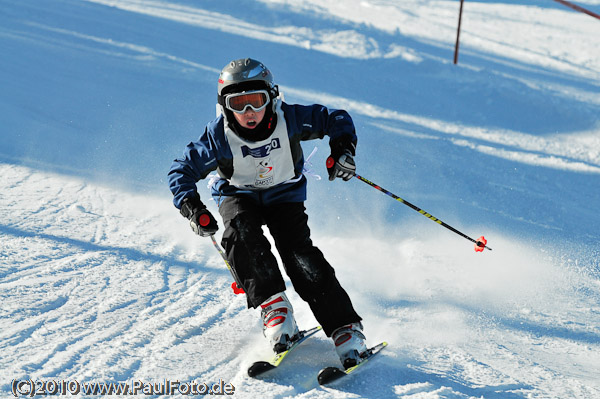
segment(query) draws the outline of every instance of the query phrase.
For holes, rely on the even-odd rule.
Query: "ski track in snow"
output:
[[[349,381],[341,390],[317,388],[314,378],[319,368],[336,361],[331,343],[323,337],[314,338],[290,358],[284,371],[262,381],[249,379],[244,373],[250,362],[268,351],[261,339],[257,312],[245,309],[244,299],[229,292],[229,276],[215,253],[188,233],[184,222],[173,216],[167,198],[139,197],[80,181],[12,165],[0,165],[3,183],[0,205],[3,223],[0,227],[3,265],[0,286],[3,319],[11,321],[1,331],[3,392],[9,389],[6,382],[19,377],[112,381],[145,380],[164,378],[213,382],[223,378],[236,386],[236,396],[299,397],[388,397],[392,394],[404,397],[519,397],[520,393],[551,392],[559,397],[591,397],[600,391],[594,380],[598,373],[597,354],[600,344],[597,327],[600,317],[598,284],[573,271],[566,272],[544,257],[524,268],[523,259],[536,259],[517,244],[496,239],[494,251],[500,254],[482,268],[478,258],[464,259],[464,251],[455,249],[453,241],[442,235],[432,238],[438,247],[435,255],[428,255],[424,247],[431,244],[412,239],[395,244],[361,238],[351,240],[321,236],[320,243],[333,263],[348,265],[340,279],[350,289],[373,342],[386,339],[391,344],[382,357],[354,381]],[[315,324],[307,307],[292,293],[301,326]],[[37,198],[33,201],[19,202],[18,198]],[[367,270],[359,265],[379,264]],[[388,259],[395,259],[393,271]],[[576,320],[589,320],[589,326]]]
[[[235,397],[264,398],[593,398],[600,397],[600,285],[593,242],[580,254],[545,246],[545,236],[534,243],[519,241],[501,224],[485,233],[493,238],[493,253],[466,254],[456,237],[420,217],[403,222],[401,231],[384,224],[365,231],[346,221],[334,235],[314,218],[313,239],[333,264],[364,321],[369,344],[387,340],[391,345],[357,377],[326,389],[316,384],[318,369],[338,362],[331,343],[322,333],[309,340],[273,375],[254,380],[244,374],[249,364],[269,353],[260,330],[258,311],[246,309],[244,298],[230,293],[231,277],[209,240],[197,238],[173,208],[169,195],[134,193],[87,179],[43,172],[46,163],[76,175],[85,173],[65,161],[61,164],[9,154],[1,146],[0,187],[0,393],[9,398],[13,378],[57,379],[106,382],[175,380],[213,383],[222,379],[236,386]],[[125,77],[113,101],[128,97],[129,74],[148,69],[156,81],[176,75],[212,81],[219,70],[206,54],[194,54],[150,40],[152,34],[129,35],[140,17],[166,22],[214,32],[215,38],[223,36],[255,40],[255,46],[296,49],[294,63],[307,54],[322,53],[324,69],[334,56],[334,70],[347,77],[357,73],[346,60],[373,61],[398,60],[403,74],[423,69],[425,76],[447,86],[445,93],[471,99],[469,83],[489,97],[526,93],[522,104],[539,101],[552,107],[573,106],[562,115],[571,122],[584,117],[583,129],[550,129],[542,134],[484,123],[478,124],[436,116],[447,103],[422,113],[403,111],[403,105],[376,103],[367,91],[344,95],[323,92],[317,84],[280,86],[292,101],[319,102],[348,109],[364,129],[371,126],[381,133],[376,137],[361,136],[361,147],[378,147],[380,138],[402,137],[405,143],[441,143],[447,154],[478,154],[517,165],[535,167],[542,181],[551,181],[555,170],[591,183],[581,191],[592,198],[558,202],[564,209],[542,208],[543,212],[565,216],[568,207],[594,210],[595,183],[600,172],[600,137],[594,112],[600,105],[597,80],[600,76],[600,59],[596,52],[600,22],[548,2],[466,2],[460,56],[473,61],[455,73],[436,66],[450,63],[434,50],[453,46],[458,2],[382,0],[318,1],[260,0],[241,10],[236,2],[200,5],[193,1],[125,0],[63,1],[56,4],[57,13],[94,19],[98,10],[127,12],[132,26],[101,30],[28,17],[10,9],[20,22],[0,28],[0,38],[7,43],[59,54],[75,54],[121,65]],[[35,106],[16,97],[1,102],[3,115],[39,122],[40,137],[51,126],[86,137],[105,134],[106,126],[63,120],[51,110],[52,101]],[[520,215],[508,206],[492,210],[495,214],[567,236],[577,233],[551,220]],[[552,188],[537,193],[523,181],[499,176],[487,188],[504,187],[521,195],[530,189],[532,197],[554,197]],[[308,307],[289,289],[300,326],[308,328],[315,323]],[[429,85],[414,79],[416,103],[436,102]],[[468,103],[475,113],[484,114],[497,103],[488,98],[489,104]],[[264,23],[258,11],[277,16],[277,23]],[[598,11],[599,0],[577,2]],[[0,132],[18,142],[20,132]],[[25,10],[37,10],[35,2],[23,2]],[[78,93],[78,81],[63,88]],[[566,185],[568,177],[560,176],[555,187]],[[69,82],[68,73],[55,79],[60,83]],[[589,240],[599,239],[586,224]],[[351,66],[348,72],[337,69],[337,64]],[[167,102],[165,115],[177,107]],[[345,188],[331,198],[345,198]],[[484,204],[476,207],[491,214]]]
[[[3,222],[1,227],[3,268],[2,281],[3,318],[10,316],[11,324],[2,329],[4,383],[11,376],[28,375],[34,371],[38,378],[62,375],[75,379],[92,378],[116,381],[141,375],[163,375],[168,368],[169,356],[178,361],[178,351],[196,339],[214,336],[212,347],[220,352],[239,349],[235,340],[222,342],[214,332],[222,328],[222,322],[241,312],[240,301],[232,302],[224,288],[229,278],[219,270],[211,273],[211,261],[204,258],[202,246],[186,249],[185,255],[177,256],[182,251],[162,232],[175,222],[164,199],[149,202],[147,197],[124,197],[120,193],[79,182],[31,172],[18,167],[2,165],[2,176],[7,185],[2,196]],[[191,379],[211,368],[203,358],[201,368],[193,367],[176,377]],[[39,198],[34,202],[12,203],[18,198]],[[200,345],[208,349],[211,345],[210,337]],[[149,223],[156,223],[155,228],[142,228]],[[156,209],[170,212],[161,215]]]

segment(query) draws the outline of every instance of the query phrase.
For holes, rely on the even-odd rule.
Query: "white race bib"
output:
[[[276,106],[277,120],[277,125],[270,137],[262,141],[253,142],[242,139],[230,129],[226,123],[224,124],[225,134],[233,155],[233,173],[230,179],[230,183],[238,188],[253,189],[265,189],[285,182],[295,177],[295,171],[285,119],[279,101]]]

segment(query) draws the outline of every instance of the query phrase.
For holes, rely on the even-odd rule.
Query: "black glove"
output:
[[[190,225],[193,231],[198,235],[205,237],[214,235],[218,230],[218,226],[216,220],[206,208],[206,206],[202,203],[198,197],[194,197],[190,198],[185,198],[179,212],[190,221]]]
[[[332,154],[327,160],[327,165],[329,176],[329,180],[332,181],[337,177],[341,178],[345,181],[350,180],[355,174],[356,168],[353,156],[350,150],[346,150],[343,154],[341,154],[336,160]]]

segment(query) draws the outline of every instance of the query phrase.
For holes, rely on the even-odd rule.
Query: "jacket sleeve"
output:
[[[207,125],[204,132],[197,141],[188,143],[184,151],[183,156],[174,160],[168,174],[168,181],[170,189],[174,197],[173,202],[176,208],[180,209],[184,199],[188,197],[199,197],[196,184],[200,180],[205,178],[211,172],[217,169],[218,146],[214,134],[215,123]]]
[[[323,138],[326,134],[330,139],[330,145],[332,156],[337,157],[345,152],[346,149],[350,150],[354,156],[357,141],[357,137],[353,121],[349,114],[344,110],[336,109],[330,109],[320,104],[308,105],[290,105],[284,104],[288,107],[293,107],[294,122],[301,135],[301,140],[309,140],[319,138]]]

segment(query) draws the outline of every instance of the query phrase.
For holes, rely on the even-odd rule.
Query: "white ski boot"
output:
[[[347,369],[354,366],[360,362],[361,356],[367,349],[365,341],[366,338],[362,332],[362,324],[357,322],[338,328],[333,332],[332,336],[336,349],[336,351],[344,368]]]
[[[276,354],[287,350],[291,342],[299,332],[297,325],[294,318],[292,305],[283,291],[269,298],[260,305],[262,309],[261,315],[263,322],[263,334],[269,341]]]

